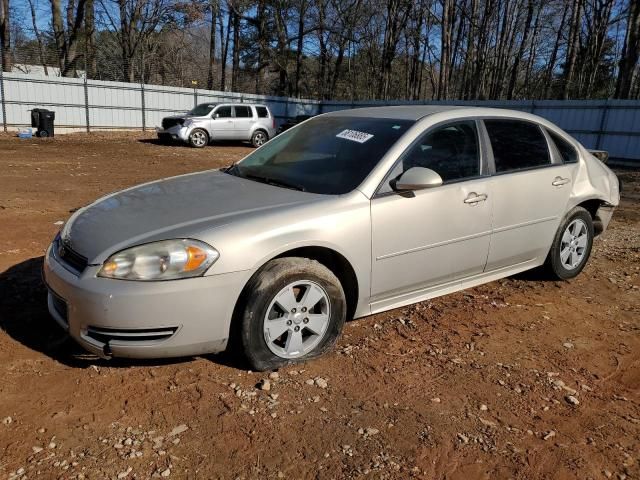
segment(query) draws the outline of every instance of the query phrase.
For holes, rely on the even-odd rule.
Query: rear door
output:
[[[255,122],[253,115],[253,111],[250,106],[242,105],[235,105],[234,108],[235,112],[234,121],[234,138],[242,140],[250,140],[252,127]]]
[[[219,106],[213,114],[212,126],[213,140],[228,140],[236,138],[234,130],[233,107],[231,106]]]
[[[512,119],[485,119],[484,123],[489,141],[493,174],[491,182],[491,190],[494,196],[493,207],[493,230],[486,270],[490,271],[535,261],[544,261],[567,205],[572,187],[575,165],[565,164],[550,148],[550,141],[545,131],[536,123]]]

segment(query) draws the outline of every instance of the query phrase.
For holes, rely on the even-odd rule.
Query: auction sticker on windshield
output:
[[[337,138],[340,138],[353,141],[360,143],[364,143],[375,136],[365,132],[355,131],[357,130],[346,129],[336,135]]]

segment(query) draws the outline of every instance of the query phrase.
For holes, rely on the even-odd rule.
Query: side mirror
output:
[[[430,169],[422,167],[412,167],[403,173],[395,182],[394,189],[398,191],[410,191],[436,187],[442,185],[443,181],[442,177],[436,172]]]

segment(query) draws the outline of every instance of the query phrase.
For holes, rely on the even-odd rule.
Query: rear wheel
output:
[[[591,252],[594,235],[594,228],[590,213],[582,207],[574,207],[567,215],[561,224],[556,234],[545,264],[547,271],[553,276],[559,279],[568,279],[573,278],[581,272],[586,264]]]
[[[201,148],[205,147],[208,143],[209,139],[208,135],[206,131],[202,129],[194,129],[189,136],[189,143],[192,147],[197,148]]]
[[[256,130],[252,136],[251,142],[253,146],[257,148],[261,146],[268,141],[268,136],[266,132],[262,130]]]
[[[346,302],[344,292],[340,283],[333,273],[317,261],[294,257],[271,260],[252,278],[247,286],[241,321],[241,337],[243,350],[252,368],[259,371],[278,368],[287,364],[302,362],[322,355],[334,345],[343,327],[346,314]]]

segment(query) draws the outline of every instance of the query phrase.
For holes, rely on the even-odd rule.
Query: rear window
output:
[[[244,118],[251,117],[253,116],[250,107],[246,106],[236,106],[234,107],[235,111],[235,117],[240,118]]]
[[[578,160],[578,154],[575,148],[568,142],[558,135],[551,131],[547,130],[548,135],[549,134],[561,155],[563,163],[576,163]]]
[[[489,136],[495,162],[496,173],[503,173],[549,165],[551,161],[547,141],[540,127],[532,123],[515,120],[485,120],[484,122]]]
[[[263,118],[267,118],[269,117],[268,110],[266,107],[262,106],[257,106],[259,107],[256,107],[255,106],[258,117]]]

